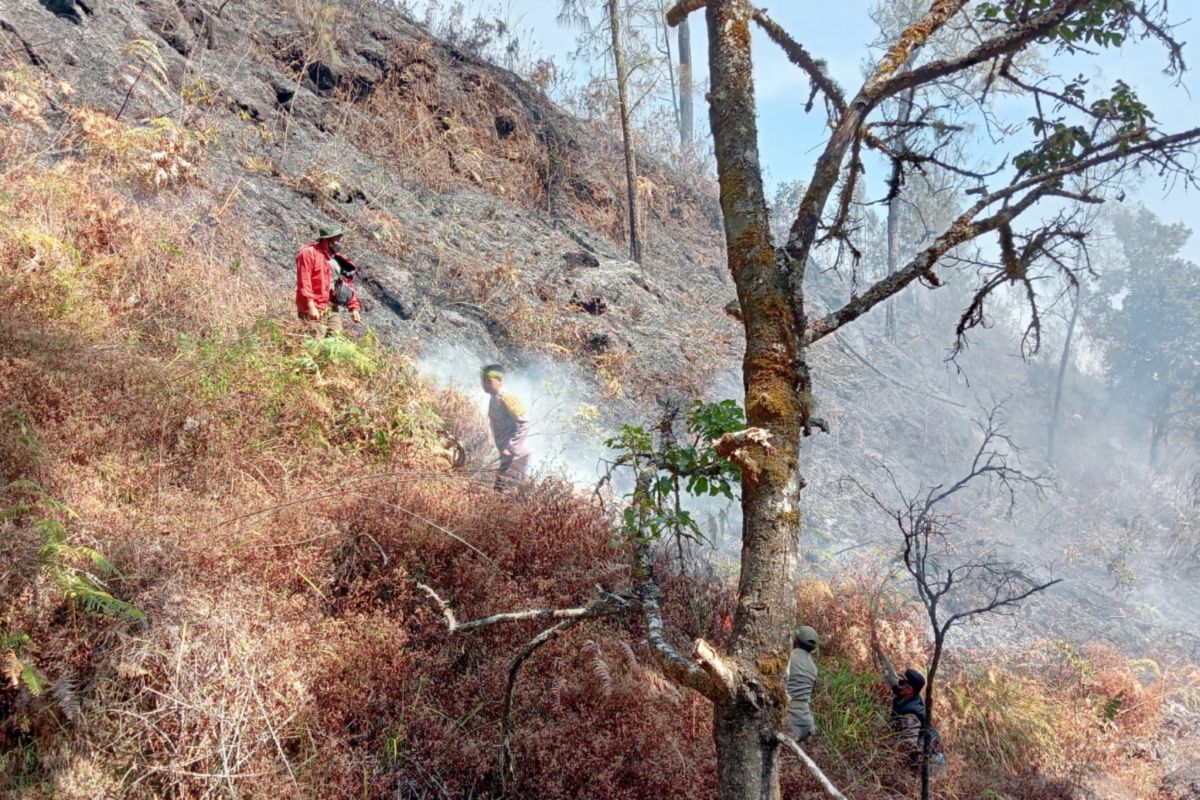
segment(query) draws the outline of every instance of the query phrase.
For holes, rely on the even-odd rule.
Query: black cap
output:
[[[910,685],[914,691],[918,692],[925,686],[925,678],[919,671],[910,668],[905,671],[904,676],[899,683]]]

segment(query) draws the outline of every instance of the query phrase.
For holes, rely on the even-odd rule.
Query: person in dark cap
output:
[[[331,331],[341,331],[342,326],[339,309],[346,309],[355,323],[361,323],[360,310],[361,306],[353,282],[356,268],[352,261],[337,251],[344,232],[342,227],[332,224],[320,226],[316,240],[300,250],[296,257],[297,279],[296,301],[298,317],[312,326],[319,337]]]
[[[902,676],[896,675],[885,657],[885,676],[891,685],[893,694],[890,722],[910,767],[916,771],[920,770],[927,737],[929,742],[930,774],[937,774],[944,766],[945,762],[939,733],[935,727],[928,724],[927,710],[920,694],[926,683],[923,673],[911,668],[906,669]]]
[[[813,734],[816,728],[810,705],[813,689],[818,676],[818,670],[812,656],[819,643],[819,638],[815,629],[809,626],[800,626],[793,635],[793,648],[789,661],[786,683],[789,700],[787,715],[789,734],[797,743],[802,742]]]
[[[929,744],[929,772],[931,776],[941,772],[945,766],[945,759],[939,732],[928,720],[927,710],[920,693],[926,684],[925,676],[916,669],[908,668],[902,675],[897,675],[891,662],[883,652],[872,632],[872,642],[875,658],[892,690],[893,697],[890,715],[890,723],[910,768],[919,773],[921,769],[926,740]]]
[[[504,492],[516,486],[523,478],[527,468],[530,455],[527,443],[529,425],[525,410],[517,398],[502,388],[504,370],[500,364],[488,364],[481,369],[480,377],[483,390],[490,395],[488,418],[495,445],[499,454],[499,465],[494,488],[497,492]]]

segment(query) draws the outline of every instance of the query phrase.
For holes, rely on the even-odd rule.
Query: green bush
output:
[[[845,660],[821,660],[821,670],[814,697],[814,712],[818,727],[818,742],[828,759],[828,763],[839,771],[871,770],[891,754],[888,706],[878,693],[881,678],[879,674],[856,671]]]

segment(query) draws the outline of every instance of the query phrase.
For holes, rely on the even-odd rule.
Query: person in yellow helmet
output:
[[[498,492],[506,491],[521,483],[527,469],[530,453],[527,443],[529,425],[524,407],[516,397],[502,388],[504,370],[500,364],[488,364],[481,369],[481,385],[484,391],[490,395],[488,418],[494,442],[499,454],[499,466],[494,488]]]

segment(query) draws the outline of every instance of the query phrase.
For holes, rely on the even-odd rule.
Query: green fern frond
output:
[[[66,534],[66,528],[62,523],[56,520],[48,518],[36,520],[33,524],[34,529],[41,534],[45,547],[57,546],[61,546],[65,540]]]
[[[7,635],[0,637],[0,649],[5,651],[12,650],[18,653],[31,642],[31,638],[27,633],[20,631],[15,634]]]
[[[24,516],[33,510],[33,505],[28,503],[19,503],[0,509],[0,521],[5,521],[18,518]]]
[[[23,685],[32,695],[37,696],[41,695],[45,689],[46,681],[44,677],[32,662],[28,662],[21,659],[15,650],[10,650],[5,654],[4,667],[4,672],[13,686]]]
[[[45,678],[33,664],[25,664],[21,672],[21,681],[32,695],[37,696],[41,695],[45,690]]]
[[[17,479],[6,484],[4,488],[4,492],[15,491],[22,491],[39,497],[45,494],[41,486],[34,481],[27,479]]]
[[[108,592],[93,585],[85,579],[79,576],[68,596],[77,601],[89,612],[99,615],[121,617],[138,622],[145,622],[147,618],[145,614],[135,606],[125,601],[118,599]]]
[[[79,603],[86,612],[103,616],[121,617],[136,622],[146,622],[147,616],[135,606],[114,596],[87,576],[70,567],[52,567],[51,574],[58,588],[69,601]]]
[[[304,340],[302,353],[297,356],[294,363],[299,371],[310,373],[320,373],[324,367],[348,366],[363,376],[369,376],[379,372],[380,364],[373,354],[349,339],[341,336],[327,336],[320,338],[311,338]]]
[[[107,573],[119,576],[120,574],[116,567],[101,553],[90,548],[84,547],[79,547],[74,550],[95,566]]]
[[[39,503],[44,504],[49,509],[60,513],[71,519],[77,519],[78,515],[74,511],[64,504],[50,496],[37,482],[26,479],[20,479],[9,482],[1,489],[0,493],[16,492],[30,495],[35,499],[33,503],[24,502],[0,512],[1,518],[8,518],[26,513]],[[7,513],[15,508],[25,509],[13,514]]]
[[[25,664],[25,668],[20,671],[20,680],[34,697],[36,697],[46,690],[46,677],[32,664]]]

